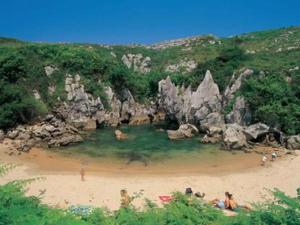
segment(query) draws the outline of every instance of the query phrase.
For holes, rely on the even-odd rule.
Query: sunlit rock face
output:
[[[151,58],[147,56],[148,57],[145,57],[141,54],[125,54],[127,55],[123,55],[121,60],[129,69],[133,69],[136,73],[137,72],[144,74],[147,73],[151,71],[150,65],[151,61]]]
[[[205,131],[209,126],[222,127],[224,124],[224,119],[222,113],[222,97],[220,94],[218,86],[214,81],[211,73],[208,70],[203,80],[198,87],[196,91],[192,91],[190,86],[186,88],[182,87],[177,87],[171,80],[168,76],[166,79],[159,82],[159,107],[163,109],[169,117],[174,117],[180,124],[187,123],[191,123],[196,125]]]

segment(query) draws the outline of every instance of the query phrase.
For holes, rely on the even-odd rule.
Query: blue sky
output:
[[[253,31],[296,25],[300,25],[300,0],[253,0],[249,1],[245,0],[215,0],[211,1],[191,0],[151,0],[147,1],[139,0],[87,0],[83,1],[75,0],[9,0],[1,0],[0,11],[0,36],[13,37],[25,40],[33,41],[62,42],[83,42],[117,44],[140,43],[148,43],[201,34],[214,34],[222,37]]]

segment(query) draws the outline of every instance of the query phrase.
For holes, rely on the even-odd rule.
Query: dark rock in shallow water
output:
[[[194,135],[199,133],[199,131],[194,125],[188,124],[182,124],[184,125],[180,125],[180,127],[176,130],[169,130],[167,131],[168,135],[168,138],[171,140],[175,140],[179,139],[190,138],[194,136]]]

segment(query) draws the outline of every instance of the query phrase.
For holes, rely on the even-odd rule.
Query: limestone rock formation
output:
[[[20,125],[16,128],[12,130],[8,131],[6,137],[14,140],[16,144],[17,149],[21,151],[28,151],[32,147],[37,144],[45,144],[49,147],[56,147],[63,146],[83,141],[83,139],[76,128],[70,125],[58,118],[51,114],[49,114],[44,120],[34,125]]]
[[[244,70],[240,70],[240,71],[233,74],[231,79],[230,82],[231,85],[228,85],[224,93],[224,101],[227,103],[234,98],[234,94],[241,88],[243,80],[249,76],[253,74],[254,71],[249,69],[242,69]]]
[[[295,136],[290,136],[287,141],[287,148],[290,149],[296,150],[294,149],[300,150],[300,135],[293,135]]]
[[[249,124],[251,120],[251,115],[250,110],[244,98],[245,97],[239,96],[235,99],[235,103],[231,112],[227,114],[225,118],[227,123],[236,123],[242,126],[244,126],[249,125]]]
[[[151,122],[151,118],[155,117],[156,110],[154,104],[146,106],[135,101],[135,100],[131,93],[127,88],[123,90],[120,98],[116,95],[110,87],[106,88],[106,93],[110,107],[110,110],[106,112],[106,115],[104,115],[104,121],[114,127],[118,126],[121,123],[128,123],[132,125],[136,125],[143,124]]]
[[[202,138],[201,142],[205,144],[212,143],[212,144],[221,142],[223,140],[223,136],[222,135],[223,131],[222,129],[218,127],[212,127],[214,126],[210,127],[209,128],[206,133],[206,135]]]
[[[58,68],[53,66],[45,66],[44,69],[47,76],[50,77],[54,72],[58,70]]]
[[[80,81],[81,79],[79,75],[72,76],[67,74],[65,81],[65,90],[67,93],[67,98],[68,102],[65,105],[64,111],[66,115],[66,119],[77,127],[79,128],[83,128],[87,126],[96,128],[96,116],[98,111],[103,111],[104,109],[103,105],[99,97],[95,98],[90,94],[86,92],[84,86]],[[92,121],[94,121],[95,125],[91,125]]]
[[[55,147],[66,146],[72,144],[78,143],[83,141],[83,139],[80,135],[76,135],[66,134],[68,135],[64,135],[51,139],[48,143],[48,147]]]
[[[245,131],[244,131],[248,142],[249,141],[253,141],[259,139],[257,138],[262,138],[266,136],[270,131],[270,127],[265,124],[261,123],[257,123],[246,127]]]
[[[239,96],[235,99],[235,95],[238,90],[240,90],[243,81],[249,76],[253,74],[253,70],[247,69],[243,69],[233,74],[229,84],[226,88],[223,99],[223,107],[225,108],[235,100],[233,107],[232,111],[228,113],[225,117],[227,123],[237,123],[242,126],[249,125],[249,124],[251,120],[251,114],[248,105],[243,96]]]
[[[193,125],[191,124],[182,124],[184,125],[180,125],[180,127],[176,130],[169,130],[167,131],[168,135],[168,137],[170,140],[174,140],[188,138],[193,137],[194,135],[199,133],[198,129]]]
[[[183,59],[185,60],[181,60],[179,63],[175,64],[171,64],[166,67],[165,71],[168,72],[174,73],[177,72],[181,72],[186,73],[191,72],[197,67],[197,63],[193,60]]]
[[[145,57],[141,54],[128,54],[122,56],[122,61],[128,68],[132,69],[137,72],[144,73],[142,74],[147,73],[151,71],[150,65],[151,61],[151,58],[149,57]]]
[[[199,86],[195,92],[191,91],[191,87],[186,88],[182,87],[177,87],[174,85],[169,77],[159,82],[159,108],[166,112],[166,118],[172,118],[173,120],[177,120],[179,124],[186,123],[191,123],[196,125],[200,127],[205,130],[211,126],[222,127],[224,124],[224,119],[222,113],[222,97],[220,94],[219,89],[217,85],[214,81],[210,72],[211,71],[207,71],[204,79]]]
[[[237,124],[227,124],[225,130],[223,134],[223,145],[225,149],[241,149],[248,146],[247,144],[246,137],[244,133],[244,128]]]

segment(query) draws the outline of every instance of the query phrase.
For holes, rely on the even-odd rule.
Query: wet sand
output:
[[[192,158],[180,159],[179,163],[166,161],[149,164],[147,167],[138,162],[128,165],[123,161],[108,162],[104,160],[96,160],[86,157],[65,156],[40,149],[34,149],[29,153],[8,156],[9,145],[0,144],[0,156],[1,162],[14,163],[17,167],[0,179],[0,184],[17,179],[25,179],[35,177],[42,177],[46,178],[34,182],[28,186],[28,195],[38,195],[45,190],[42,201],[52,206],[67,207],[74,204],[82,204],[108,208],[112,210],[119,208],[119,191],[124,188],[128,190],[131,195],[141,192],[143,197],[134,201],[134,205],[141,207],[145,197],[159,204],[158,195],[168,195],[175,191],[183,191],[187,187],[192,187],[194,191],[205,192],[207,201],[216,197],[222,198],[225,191],[232,192],[240,203],[254,202],[263,200],[269,193],[266,189],[278,188],[291,195],[296,196],[296,188],[300,187],[300,156],[287,156],[279,158],[276,162],[268,162],[266,167],[260,167],[260,155],[253,153],[239,153],[232,156],[226,154],[218,161],[209,161],[205,164],[196,165]],[[86,169],[86,181],[80,181],[79,169],[83,165]],[[275,149],[265,148],[268,152]]]

